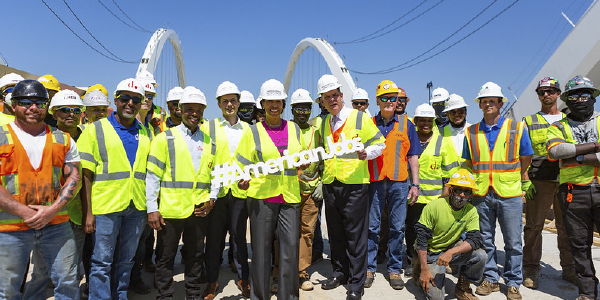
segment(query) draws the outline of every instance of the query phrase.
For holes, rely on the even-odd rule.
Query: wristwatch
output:
[[[581,154],[576,156],[576,161],[577,159],[578,164],[582,164],[584,159],[584,155]]]
[[[420,189],[420,185],[418,184],[411,184],[412,187],[417,187],[415,188]]]

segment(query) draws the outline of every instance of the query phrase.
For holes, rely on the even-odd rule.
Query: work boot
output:
[[[499,283],[491,283],[490,281],[484,280],[476,289],[475,293],[479,295],[486,296],[492,293],[492,292],[496,292],[500,290]]]
[[[522,296],[521,295],[518,287],[510,286],[509,285],[507,292],[507,299],[510,300],[522,300]]]
[[[406,268],[404,272],[404,277],[412,277],[413,273],[413,265],[411,264],[409,264]]]
[[[470,282],[465,279],[462,275],[460,275],[457,283],[455,289],[455,297],[459,300],[479,300],[479,298],[474,295],[472,290],[470,286]]]
[[[537,289],[539,285],[539,272],[537,271],[525,271],[523,282],[523,286],[524,286],[531,289]]]
[[[250,298],[250,284],[249,280],[238,280],[236,283],[236,284],[238,288],[242,293],[242,296],[246,298]]]
[[[393,289],[398,290],[402,290],[404,287],[404,281],[403,281],[400,273],[389,273],[390,283],[390,285]]]
[[[374,281],[375,274],[373,272],[369,271],[367,271],[367,276],[364,285],[365,288],[370,288],[372,285]]]
[[[218,282],[213,282],[215,283],[209,283],[203,293],[202,298],[205,300],[211,300],[215,298],[219,284],[218,286]]]
[[[563,269],[561,277],[564,280],[572,283],[578,286],[579,286],[579,279],[576,272],[574,268],[571,268],[567,269]]]
[[[594,298],[589,297],[581,295],[581,297],[580,295],[577,299],[576,297],[576,300],[594,300]]]

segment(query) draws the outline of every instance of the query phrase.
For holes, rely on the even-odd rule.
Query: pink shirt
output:
[[[281,126],[275,128],[271,128],[263,120],[262,124],[266,130],[269,136],[277,148],[281,156],[283,156],[283,151],[287,149],[288,145],[288,138],[287,121],[283,120]],[[282,194],[274,197],[263,199],[263,201],[273,203],[285,203],[285,201]]]

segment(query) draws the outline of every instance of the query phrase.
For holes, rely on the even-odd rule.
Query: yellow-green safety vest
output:
[[[307,169],[299,172],[300,190],[301,194],[306,195],[312,194],[320,182],[320,179],[318,167],[319,163],[314,163]],[[313,122],[309,122],[309,125],[306,129],[301,129],[301,136],[307,149],[313,149],[317,147],[319,142],[319,132],[318,127],[311,124]]]
[[[538,159],[547,159],[547,154],[546,143],[548,139],[548,131],[551,125],[546,120],[539,112],[529,116],[524,117],[523,120],[526,124],[531,141],[534,154],[534,159],[536,159],[536,156],[543,156]],[[563,118],[567,116],[565,115],[567,114],[561,113]]]

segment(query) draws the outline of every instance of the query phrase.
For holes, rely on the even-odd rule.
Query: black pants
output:
[[[407,250],[408,262],[406,265],[410,264],[412,259],[418,256],[415,249],[414,245],[416,240],[416,232],[414,226],[418,221],[426,204],[422,203],[415,203],[412,205],[408,205],[407,212],[406,221],[405,238]]]
[[[204,241],[207,229],[207,217],[197,217],[193,215],[184,219],[164,219],[166,225],[156,233],[158,238],[157,243],[161,245],[161,251],[157,255],[156,264],[155,283],[158,290],[157,299],[167,299],[173,296],[174,289],[173,284],[173,274],[174,262],[177,252],[180,239],[183,234],[183,250],[184,277],[186,297],[201,297],[201,284],[200,282],[201,272],[205,257],[204,252]]]
[[[342,277],[348,279],[348,290],[362,292],[364,288],[364,283],[366,279],[367,260],[368,223],[369,205],[368,184],[344,184],[335,180],[330,184],[323,184],[323,190],[328,232],[331,251],[331,260],[334,277]]]
[[[246,200],[234,197],[230,190],[227,195],[221,198],[218,198],[213,209],[207,216],[209,230],[207,234],[206,249],[206,267],[207,279],[210,284],[218,281],[220,264],[224,249],[226,233],[228,228],[233,244],[229,246],[233,249],[233,253],[234,261],[236,265],[239,279],[245,280],[249,280],[248,250],[246,236],[248,213],[246,205]]]
[[[566,232],[570,238],[572,252],[576,270],[580,281],[579,294],[596,299],[598,280],[592,258],[591,248],[593,240],[593,235],[594,225],[600,229],[600,187],[595,181],[592,184],[580,186],[576,185],[572,185],[572,202],[566,202],[568,191],[567,184],[560,184],[558,194],[564,216],[564,220]]]

